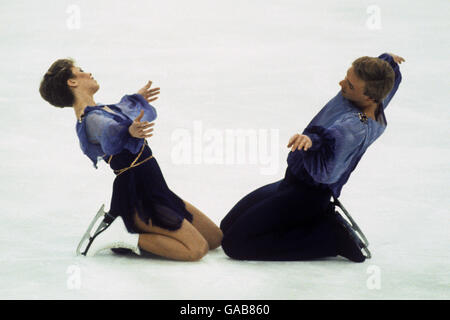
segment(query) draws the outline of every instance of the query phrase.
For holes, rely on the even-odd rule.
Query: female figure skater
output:
[[[145,139],[152,136],[153,121],[156,117],[156,110],[148,103],[155,100],[160,92],[159,88],[151,89],[151,80],[135,94],[124,96],[119,103],[108,105],[96,104],[93,97],[100,87],[91,74],[74,65],[74,61],[69,59],[60,59],[53,63],[41,81],[40,88],[40,95],[52,105],[58,107],[73,107],[77,120],[76,129],[82,151],[89,157],[97,169],[97,161],[103,159],[110,165],[116,175],[114,182],[109,217],[117,217],[103,232],[99,233],[89,245],[85,254],[91,256],[102,250],[118,248],[130,250],[137,254],[143,250],[164,257],[176,260],[191,261],[199,260],[210,250],[221,246],[222,232],[206,215],[189,203],[180,198],[168,188],[157,162]]]
[[[367,149],[384,131],[387,123],[384,110],[396,92],[401,81],[401,74],[398,66],[404,59],[392,54],[383,54],[377,58],[363,57],[355,60],[347,72],[346,78],[338,83],[342,89],[312,120],[302,134],[295,134],[289,141],[287,147],[292,149],[287,159],[288,165],[284,179],[262,187],[247,195],[235,205],[222,221],[220,226],[224,234],[222,247],[227,255],[232,258],[247,260],[307,260],[340,255],[354,262],[362,262],[367,258],[361,251],[367,248],[350,225],[334,208],[335,202],[330,201],[330,197],[338,198],[343,186]]]

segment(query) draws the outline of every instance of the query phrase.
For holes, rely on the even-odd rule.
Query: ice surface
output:
[[[450,157],[449,122],[449,2],[445,0],[428,3],[421,1],[304,1],[139,1],[7,1],[0,4],[0,102],[2,118],[0,149],[2,159],[0,187],[0,299],[446,299],[450,297],[449,205]],[[96,171],[78,146],[73,109],[55,109],[41,99],[38,92],[39,81],[51,63],[58,58],[73,57],[82,68],[92,73],[102,87],[95,97],[98,102],[117,102],[122,95],[135,92],[149,80],[161,88],[161,97],[155,104],[159,113],[154,135],[149,142],[172,190],[196,206],[218,223],[240,198],[257,187],[281,179],[286,166],[287,142],[292,134],[304,128],[318,111],[339,89],[338,85],[354,58],[365,55],[376,56],[384,52],[393,52],[407,59],[401,66],[403,83],[386,111],[388,126],[384,134],[369,148],[345,187],[340,199],[369,238],[373,258],[362,264],[355,264],[339,258],[308,262],[243,262],[230,260],[219,247],[198,262],[176,262],[158,258],[122,257],[107,253],[95,258],[75,257],[75,248],[87,225],[102,203],[109,205],[114,174],[103,162]],[[210,164],[206,162],[176,164],[172,156],[175,143],[171,137],[176,130],[185,129],[194,136],[195,123],[200,123],[204,134],[208,130],[223,133],[228,129],[277,130],[274,170],[269,174],[261,172],[262,163]]]

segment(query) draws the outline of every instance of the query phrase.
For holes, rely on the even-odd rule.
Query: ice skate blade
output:
[[[86,255],[86,253],[93,239],[92,240],[91,232],[93,228],[98,221],[99,219],[104,217],[106,213],[104,210],[104,204],[102,204],[96,215],[91,222],[86,231],[82,237],[77,247],[76,252],[77,255]],[[85,243],[87,241],[89,242],[85,248],[85,250],[81,251],[81,249]],[[95,233],[98,233],[96,231],[94,234],[95,237]],[[100,225],[98,229],[97,227],[97,231],[100,227]]]
[[[371,259],[372,256],[371,253],[367,247],[363,247],[362,250],[364,254],[363,254],[366,258],[367,259]]]
[[[334,199],[334,202],[335,206],[339,207],[350,222],[351,225],[354,230],[363,243],[365,248],[366,248],[370,245],[369,244],[368,240],[362,231],[342,204],[338,199]],[[370,252],[367,253],[370,255]]]
[[[362,252],[362,253],[365,258],[365,259],[369,259],[372,257],[371,253],[368,248],[363,241],[357,232],[350,226],[352,230],[357,238],[358,244],[359,247]]]

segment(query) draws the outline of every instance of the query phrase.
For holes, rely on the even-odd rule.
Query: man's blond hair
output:
[[[379,103],[387,96],[394,86],[395,78],[395,74],[389,63],[382,59],[365,56],[357,59],[352,63],[353,69],[355,73],[361,80],[365,81],[365,85],[364,94]]]

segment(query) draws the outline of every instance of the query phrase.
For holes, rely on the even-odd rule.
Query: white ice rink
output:
[[[206,1],[112,1],[2,1],[0,5],[0,101],[2,122],[0,140],[1,167],[0,196],[0,299],[399,299],[449,299],[450,295],[449,209],[450,205],[449,59],[450,1],[440,1]],[[357,265],[339,257],[310,262],[247,262],[230,260],[219,247],[197,262],[176,262],[158,258],[122,257],[107,253],[94,258],[76,257],[75,248],[86,227],[103,202],[109,210],[114,173],[103,161],[95,171],[90,161],[81,151],[75,130],[76,118],[72,108],[56,109],[42,100],[38,91],[39,81],[54,59],[72,57],[85,70],[93,73],[101,88],[95,97],[96,102],[115,103],[125,94],[134,93],[149,80],[161,88],[160,98],[154,104],[159,113],[154,134],[148,141],[172,190],[199,208],[218,224],[235,203],[252,190],[282,178],[286,167],[287,143],[291,135],[305,128],[312,118],[339,90],[338,84],[353,60],[363,55],[375,56],[390,51],[407,59],[400,67],[403,77],[399,90],[386,110],[387,130],[368,150],[345,186],[340,199],[369,238],[373,258]],[[231,162],[211,163],[207,153],[211,132],[221,137],[244,128],[258,134],[258,141],[269,149],[253,162],[248,156],[242,164],[225,147],[221,149]],[[197,148],[191,162],[180,162],[173,155],[177,143],[176,132],[185,132]]]

